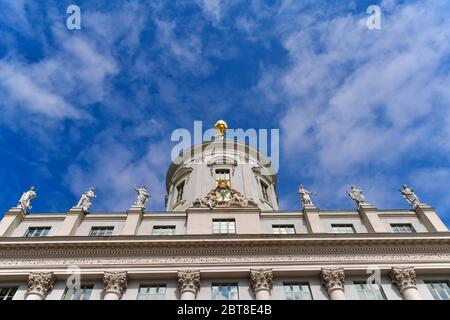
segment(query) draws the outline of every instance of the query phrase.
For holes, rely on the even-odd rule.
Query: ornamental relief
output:
[[[185,270],[183,271],[178,271],[178,287],[181,292],[188,290],[194,291],[196,295],[200,288],[200,271],[189,270]]]
[[[342,268],[323,268],[321,272],[321,277],[322,283],[327,289],[328,290],[333,290],[338,288],[342,289],[344,288],[345,276],[344,269]]]
[[[30,273],[27,284],[28,286],[27,290],[27,294],[35,294],[39,295],[44,298],[47,296],[48,292],[52,290],[55,279],[52,272],[47,273],[43,272],[37,273]]]
[[[398,286],[401,291],[411,287],[416,287],[416,275],[415,271],[413,267],[392,267],[391,271],[389,273],[393,283]]]
[[[178,267],[182,264],[187,265],[230,264],[272,264],[308,264],[312,263],[323,264],[349,264],[353,263],[376,264],[391,264],[408,262],[411,263],[450,263],[450,253],[437,255],[432,253],[418,255],[410,254],[396,255],[390,254],[368,255],[355,255],[335,256],[331,255],[289,256],[234,256],[222,257],[218,256],[212,257],[164,257],[142,258],[94,258],[90,259],[86,258],[58,259],[32,259],[0,260],[0,268],[39,266],[62,266],[73,265],[84,266],[107,265],[122,265],[143,266],[147,267],[154,266],[159,266]]]
[[[113,292],[121,296],[126,288],[128,283],[127,272],[105,272],[103,277],[103,281],[105,285],[105,292]]]
[[[261,269],[259,270],[250,270],[250,274],[251,286],[252,288],[255,292],[259,290],[263,289],[271,291],[273,286],[273,274],[272,270],[268,269],[268,270]]]
[[[40,258],[44,257],[55,258],[113,256],[119,257],[154,256],[194,256],[200,256],[247,255],[323,255],[338,256],[342,257],[348,255],[353,256],[363,254],[397,254],[401,255],[410,254],[422,254],[435,253],[435,255],[440,255],[448,253],[448,246],[369,246],[365,247],[361,246],[357,247],[353,246],[322,246],[302,245],[298,246],[289,244],[285,246],[275,245],[265,245],[261,244],[252,246],[243,245],[239,245],[239,243],[229,244],[225,246],[217,242],[217,245],[201,246],[162,246],[158,248],[142,246],[118,246],[113,249],[105,245],[94,248],[90,247],[79,247],[71,248],[64,245],[44,248],[40,247],[36,248],[18,248],[0,249],[1,256],[5,258],[31,258],[35,257]]]

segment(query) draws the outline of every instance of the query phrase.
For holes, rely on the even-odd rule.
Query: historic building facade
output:
[[[79,202],[66,213],[27,213],[36,194],[33,188],[23,194],[17,206],[6,212],[0,223],[0,300],[79,299],[181,299],[185,300],[202,299],[287,299],[291,300],[312,299],[450,299],[450,233],[432,207],[420,201],[412,189],[405,185],[401,193],[411,205],[411,210],[381,210],[366,201],[361,190],[352,186],[348,192],[357,207],[352,211],[321,210],[313,205],[312,194],[301,185],[299,192],[303,210],[279,211],[276,192],[276,176],[267,158],[249,146],[222,138],[227,125],[219,120],[217,140],[194,146],[181,154],[168,169],[167,181],[166,212],[145,212],[149,193],[146,186],[136,189],[137,199],[126,212],[88,212],[96,190],[91,188],[83,194]]]

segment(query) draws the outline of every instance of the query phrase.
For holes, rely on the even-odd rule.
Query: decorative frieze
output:
[[[326,288],[329,292],[336,289],[340,289],[343,290],[344,288],[345,275],[344,270],[343,268],[323,268],[321,272],[321,279],[322,283]]]
[[[398,286],[399,290],[402,292],[407,289],[410,288],[416,288],[416,273],[413,267],[393,267],[390,272],[390,276],[392,280],[393,283]]]
[[[132,253],[121,254],[118,251],[118,257],[103,257],[102,253],[98,252],[96,257],[88,258],[93,254],[88,250],[85,252],[80,252],[80,258],[49,258],[44,251],[41,255],[37,254],[35,259],[12,258],[0,259],[0,268],[18,267],[22,268],[35,267],[42,267],[49,268],[68,265],[90,266],[97,265],[107,265],[113,267],[120,265],[131,265],[139,267],[147,267],[163,265],[171,265],[175,267],[181,264],[191,265],[194,264],[213,265],[218,264],[243,264],[254,263],[258,265],[270,263],[276,265],[287,263],[306,264],[315,263],[324,264],[333,262],[337,264],[345,262],[347,264],[390,264],[395,265],[401,263],[450,263],[450,252],[440,252],[437,254],[430,249],[428,253],[419,253],[415,254],[407,253],[399,254],[395,252],[388,254],[368,252],[365,255],[358,252],[351,252],[344,255],[336,254],[332,256],[324,252],[301,252],[295,255],[287,253],[283,253],[284,255],[269,254],[265,252],[261,255],[249,254],[237,255],[237,251],[234,254],[224,253],[220,256],[205,252],[205,256],[186,256],[187,252],[182,256],[167,256],[155,255],[150,258],[138,257],[128,257]],[[35,250],[38,253],[42,250]]]
[[[52,272],[40,272],[38,273],[30,273],[28,279],[28,284],[27,295],[33,294],[38,295],[44,300],[48,293],[52,290],[55,279]]]
[[[448,247],[450,243],[450,237],[422,237],[415,239],[413,234],[406,239],[398,236],[392,239],[387,239],[379,236],[369,239],[358,237],[351,239],[335,236],[324,239],[320,238],[277,239],[257,238],[242,238],[237,235],[238,242],[234,239],[192,239],[182,240],[177,237],[173,240],[153,242],[141,237],[137,240],[123,237],[119,240],[95,241],[73,237],[75,241],[54,241],[46,239],[32,239],[26,238],[16,241],[0,242],[1,258],[9,260],[40,258],[44,259],[61,258],[67,259],[79,257],[103,257],[108,256],[113,248],[116,257],[133,257],[140,258],[151,257],[150,261],[156,257],[191,257],[214,256],[221,257],[250,255],[277,257],[281,255],[297,256],[301,257],[320,256],[336,260],[362,256],[396,256],[400,258],[407,255],[424,257],[429,256],[434,260],[444,257],[448,257]]]
[[[265,290],[270,291],[272,290],[273,282],[273,273],[271,269],[260,269],[258,270],[251,270],[250,273],[251,285],[252,289],[256,292],[259,290]]]
[[[114,293],[121,297],[123,293],[127,286],[127,272],[105,272],[103,277],[103,281],[105,285],[105,293]]]
[[[185,270],[183,271],[178,271],[178,285],[180,292],[189,291],[193,292],[193,293],[197,294],[199,289],[200,289],[200,272],[198,271],[189,270]]]

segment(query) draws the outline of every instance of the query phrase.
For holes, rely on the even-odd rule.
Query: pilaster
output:
[[[428,204],[420,203],[415,207],[415,211],[418,217],[424,225],[425,225],[429,232],[448,232],[448,229],[436,213],[434,208],[430,207]]]
[[[314,206],[315,205],[309,204],[305,204],[303,210],[303,216],[305,220],[308,230],[311,233],[326,233],[326,231],[324,225],[323,225],[319,215],[319,209]]]
[[[131,206],[127,211],[127,216],[124,227],[122,230],[121,235],[136,235],[137,231],[142,219],[144,211],[144,208],[137,206]]]
[[[21,208],[15,207],[8,210],[10,211],[5,212],[4,216],[0,222],[0,237],[2,237],[9,236],[12,232],[19,224],[26,215],[26,214]]]
[[[378,209],[375,207],[369,204],[361,204],[358,206],[358,210],[369,232],[374,233],[383,233],[388,232],[386,228],[381,220],[378,215]]]
[[[77,207],[75,206],[70,209],[68,213],[67,213],[63,223],[58,233],[56,234],[59,236],[71,236],[75,234],[78,227],[84,218],[86,213],[82,207]]]

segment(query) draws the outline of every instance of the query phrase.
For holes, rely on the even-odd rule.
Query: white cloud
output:
[[[366,164],[374,160],[393,160],[413,148],[422,137],[415,132],[432,134],[435,130],[433,124],[426,121],[418,121],[448,102],[449,88],[442,90],[448,74],[441,74],[440,66],[450,52],[448,42],[442,43],[443,38],[450,36],[450,23],[444,21],[438,6],[428,3],[433,10],[423,10],[416,6],[397,9],[391,16],[385,17],[385,29],[380,31],[370,31],[364,28],[364,19],[354,16],[338,17],[326,22],[320,22],[310,33],[302,30],[286,36],[284,44],[293,62],[286,71],[279,74],[282,92],[287,97],[286,101],[291,107],[282,121],[287,149],[296,151],[304,140],[308,148],[318,159],[322,169],[331,170],[340,169],[345,172],[354,165]],[[382,152],[395,147],[397,152]]]
[[[210,63],[203,57],[203,44],[200,35],[196,32],[192,32],[184,33],[184,36],[177,36],[175,32],[177,27],[176,23],[173,21],[167,21],[156,19],[158,43],[165,54],[161,57],[165,62],[165,67],[170,70],[173,66],[173,62],[176,60],[178,69],[189,72],[196,75],[206,74],[210,69]]]
[[[58,33],[56,39],[61,43],[61,47],[40,61],[26,64],[20,55],[14,54],[0,61],[0,90],[1,100],[0,105],[3,109],[4,120],[21,118],[21,123],[15,123],[14,126],[27,128],[33,116],[44,116],[46,120],[41,121],[42,127],[64,119],[71,119],[90,118],[84,107],[88,105],[102,100],[107,89],[105,80],[110,76],[115,74],[117,70],[114,60],[107,54],[103,54],[81,37],[72,37]]]
[[[422,202],[428,203],[432,206],[436,208],[438,214],[446,218],[450,218],[450,213],[448,210],[450,203],[448,184],[450,180],[450,167],[430,167],[412,171],[410,174],[410,183],[411,185],[419,196]]]
[[[31,113],[43,114],[53,119],[76,118],[80,118],[82,113],[74,108],[69,102],[57,93],[46,87],[41,85],[30,76],[26,66],[10,63],[6,61],[0,61],[0,86],[1,90],[0,94],[2,102],[1,105],[5,115],[9,112],[15,112],[22,113],[25,119],[27,111]]]
[[[0,21],[6,24],[11,28],[15,30],[23,33],[29,35],[33,34],[33,26],[28,19],[27,15],[36,5],[25,0],[17,0],[13,1],[7,0],[0,0],[0,6],[2,9],[0,12]]]
[[[120,136],[117,131],[108,130],[99,134],[94,142],[80,154],[76,162],[69,167],[65,180],[66,184],[73,194],[79,195],[90,185],[95,185],[98,196],[92,207],[92,211],[105,210],[119,211],[128,209],[135,199],[134,185],[148,184],[152,196],[149,203],[148,210],[162,209],[164,205],[165,187],[165,173],[170,163],[170,149],[167,142],[156,142],[142,147],[142,153],[132,147],[131,141],[128,143],[118,140],[114,135]]]
[[[212,19],[213,22],[218,22],[221,20],[222,16],[223,7],[224,5],[222,0],[197,0],[198,5],[199,5],[207,16]]]
[[[20,51],[11,50],[9,56],[0,61],[0,103],[11,126],[27,127],[37,114],[46,119],[38,125],[44,128],[50,123],[71,119],[89,118],[89,108],[97,103],[108,110],[101,120],[117,123],[129,122],[126,130],[120,125],[90,137],[80,149],[76,162],[71,165],[65,180],[71,191],[77,196],[92,183],[98,187],[99,195],[93,209],[126,209],[134,199],[133,184],[149,183],[153,196],[150,208],[163,208],[164,178],[171,149],[160,140],[164,128],[157,116],[149,115],[155,106],[174,116],[174,125],[189,124],[195,115],[210,117],[216,112],[226,112],[239,103],[243,114],[267,112],[268,106],[276,105],[276,120],[281,115],[282,165],[312,182],[309,188],[319,192],[318,204],[326,203],[329,208],[353,207],[345,192],[351,183],[360,184],[375,205],[397,206],[403,203],[396,190],[401,182],[399,168],[412,157],[446,152],[450,149],[449,70],[441,68],[450,53],[450,22],[447,18],[448,1],[428,1],[399,6],[396,1],[383,1],[383,30],[367,31],[365,13],[343,15],[339,7],[326,2],[280,0],[275,7],[259,1],[251,1],[245,10],[229,10],[237,3],[218,0],[203,0],[197,2],[217,32],[204,33],[207,23],[196,13],[194,19],[167,15],[163,4],[143,5],[137,1],[128,1],[125,6],[83,11],[82,32],[68,32],[56,15],[49,33],[29,31],[46,29],[38,24],[30,28],[29,15],[23,1],[17,1],[8,18],[14,29],[39,39],[43,49],[42,57],[26,62]],[[232,79],[219,85],[207,82],[199,91],[179,79],[186,75],[204,79],[215,70],[209,58],[226,60],[246,52],[238,44],[243,31],[245,41],[260,42],[257,46],[266,48],[279,41],[287,52],[289,65],[278,63],[264,56],[259,83],[254,89],[236,88]],[[299,208],[296,190],[281,199],[282,205]],[[125,95],[114,89],[116,76],[127,79]],[[140,42],[144,29],[156,37],[149,43]],[[71,128],[71,138],[80,139],[78,130]],[[214,106],[210,115],[198,110]],[[253,97],[263,91],[266,99]]]
[[[415,159],[425,159],[430,152],[435,156],[445,156],[449,150],[450,96],[448,58],[450,51],[450,23],[447,18],[448,4],[444,1],[433,1],[417,2],[400,5],[391,1],[383,4],[383,30],[367,30],[365,11],[359,15],[332,15],[325,17],[318,15],[317,11],[299,12],[296,18],[294,3],[285,1],[274,27],[289,55],[290,64],[284,69],[266,68],[257,86],[266,94],[270,103],[288,105],[287,111],[280,122],[284,156],[288,168],[299,172],[299,179],[312,181],[310,187],[321,193],[319,197],[329,208],[352,207],[344,192],[350,185],[359,183],[376,205],[384,207],[404,206],[396,191],[405,177],[404,166]],[[298,199],[294,192],[281,199],[281,203],[291,208],[298,207]]]

